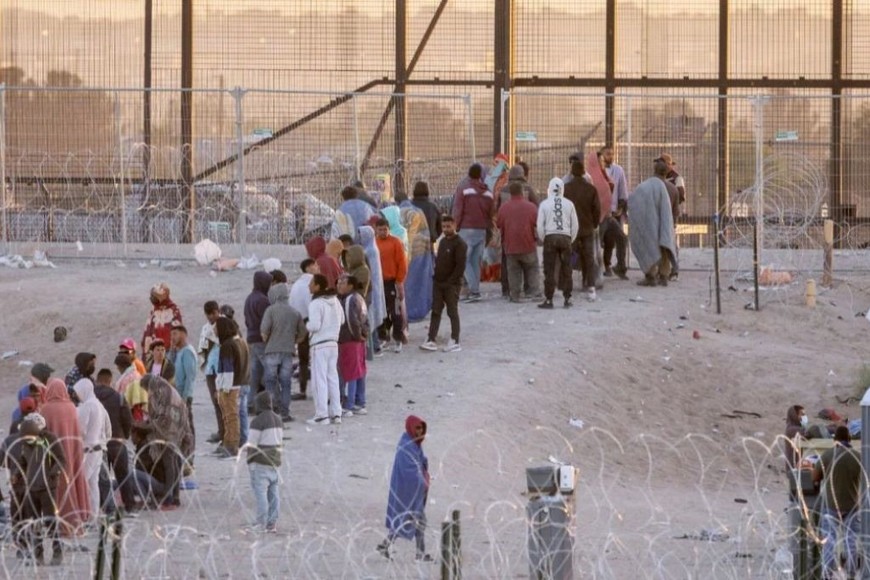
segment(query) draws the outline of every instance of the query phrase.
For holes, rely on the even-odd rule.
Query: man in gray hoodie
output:
[[[573,288],[570,260],[572,243],[579,231],[579,223],[575,208],[571,201],[564,198],[564,182],[558,178],[552,178],[548,187],[548,198],[539,205],[536,228],[538,240],[543,240],[543,266],[545,279],[544,286],[545,299],[538,308],[553,309],[553,298],[557,283],[557,271],[558,273],[558,287],[563,291],[564,307],[572,307],[571,295]]]
[[[259,332],[265,342],[263,361],[265,390],[272,394],[272,399],[280,409],[282,418],[286,423],[293,420],[289,411],[291,396],[292,366],[296,345],[304,340],[307,333],[302,315],[288,303],[289,289],[286,283],[277,283],[268,290],[270,305],[264,313]]]

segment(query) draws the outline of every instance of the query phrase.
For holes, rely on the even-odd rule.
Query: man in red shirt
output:
[[[536,237],[537,207],[525,198],[522,183],[512,182],[509,187],[510,199],[500,207],[497,216],[497,224],[501,233],[504,252],[507,256],[508,281],[510,301],[515,303],[520,301],[520,292],[526,286],[529,290],[526,299],[540,295],[539,268]]]
[[[388,343],[391,335],[395,342],[394,349],[396,353],[400,353],[403,345],[407,343],[403,313],[404,293],[404,283],[408,270],[407,258],[403,244],[399,238],[391,235],[389,222],[383,218],[379,218],[376,223],[376,243],[380,254],[381,270],[383,278],[387,315],[378,330],[378,334],[380,341]]]

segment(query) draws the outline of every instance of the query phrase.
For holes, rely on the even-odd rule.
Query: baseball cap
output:
[[[133,338],[126,338],[120,343],[119,348],[123,348],[132,351],[136,351],[136,344]]]

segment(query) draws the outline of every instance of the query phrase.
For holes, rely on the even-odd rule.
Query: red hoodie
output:
[[[495,207],[493,193],[487,190],[485,183],[480,179],[474,179],[467,177],[461,181],[454,194],[453,215],[458,230],[465,229],[486,229],[491,226]]]
[[[329,289],[335,289],[339,277],[342,271],[337,261],[325,252],[327,243],[325,239],[321,236],[317,236],[308,240],[305,245],[308,254],[310,258],[315,260],[322,274],[326,277]]]

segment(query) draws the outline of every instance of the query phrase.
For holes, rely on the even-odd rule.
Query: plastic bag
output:
[[[219,246],[209,239],[204,239],[196,245],[194,251],[196,261],[199,265],[204,266],[211,264],[222,257],[222,252]]]

